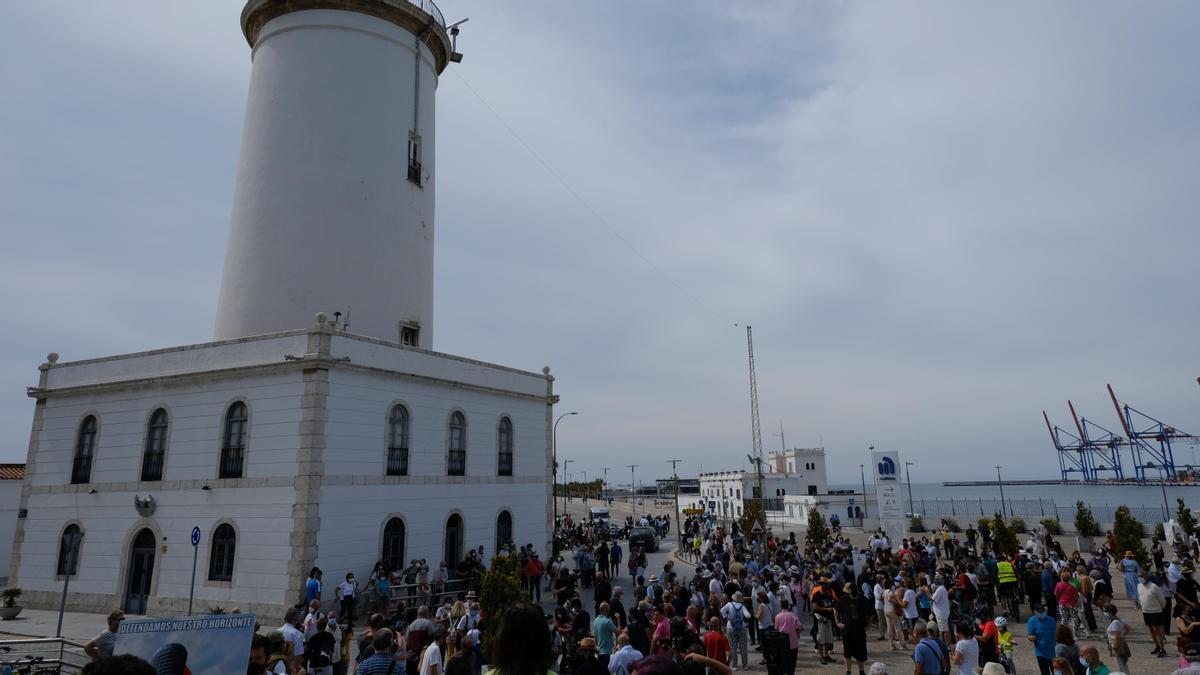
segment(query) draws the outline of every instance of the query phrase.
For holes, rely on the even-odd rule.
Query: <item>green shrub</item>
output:
[[[1113,555],[1122,556],[1126,550],[1132,552],[1136,560],[1143,566],[1148,563],[1149,557],[1146,549],[1142,541],[1144,534],[1144,527],[1131,513],[1127,506],[1122,505],[1115,511],[1113,532],[1116,540],[1117,548]]]
[[[1156,523],[1154,529],[1154,535],[1161,542],[1166,540],[1165,528],[1163,523]]]
[[[1183,498],[1178,498],[1177,501],[1178,506],[1176,520],[1181,529],[1189,535],[1195,534],[1197,525],[1196,519],[1193,513],[1185,504]]]
[[[1061,522],[1056,518],[1041,519],[1040,524],[1044,526],[1049,533],[1053,535],[1057,535],[1061,534]]]
[[[829,537],[829,531],[824,518],[818,509],[814,508],[809,510],[808,517],[808,525],[805,537],[806,543],[820,546],[825,544]]]
[[[1018,539],[1016,533],[1012,527],[1006,524],[1002,514],[996,513],[991,522],[990,526],[994,534],[992,545],[996,553],[1001,554],[1011,554],[1017,552],[1019,545]]]
[[[1100,536],[1101,530],[1099,523],[1096,521],[1090,509],[1083,501],[1077,501],[1074,521],[1076,529],[1079,535],[1083,536],[1092,537]]]
[[[1010,518],[1010,524],[1015,533],[1024,533],[1028,530],[1024,519],[1018,517]]]
[[[22,594],[22,589],[15,587],[10,587],[0,592],[4,599],[3,607],[12,607],[16,606],[16,601]]]
[[[910,518],[910,525],[909,530],[916,533],[925,532],[925,529],[923,523],[922,518],[918,516],[914,516]]]
[[[958,533],[962,531],[956,519],[951,518],[947,518],[943,520],[950,532]]]

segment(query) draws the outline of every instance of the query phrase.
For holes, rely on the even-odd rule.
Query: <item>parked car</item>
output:
[[[659,549],[659,539],[654,529],[649,527],[634,527],[630,533],[629,542],[630,547],[638,547],[648,551],[657,552]]]

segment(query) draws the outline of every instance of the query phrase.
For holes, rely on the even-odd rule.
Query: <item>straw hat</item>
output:
[[[597,641],[591,637],[586,637],[579,641],[579,649],[583,650],[598,651],[598,646]]]
[[[1133,558],[1135,557],[1132,551],[1127,550],[1124,554],[1125,559],[1126,558]]]

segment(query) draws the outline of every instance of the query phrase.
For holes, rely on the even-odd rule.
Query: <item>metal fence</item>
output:
[[[990,517],[1003,511],[1010,517],[1022,518],[1032,524],[1043,519],[1055,518],[1069,527],[1074,523],[1076,503],[1062,504],[1051,498],[1021,498],[1001,500],[984,498],[966,499],[928,499],[920,498],[915,500],[916,512],[929,524],[931,519],[944,518],[969,518]],[[1147,525],[1166,521],[1173,516],[1164,506],[1128,506],[1132,516]],[[1088,507],[1097,521],[1103,523],[1113,523],[1116,509],[1122,505],[1103,505],[1089,504]],[[965,528],[966,522],[960,522]]]
[[[11,667],[14,672],[41,672],[41,668],[68,674],[79,673],[84,666],[92,660],[84,652],[84,645],[61,638],[36,638],[28,639],[0,640],[0,667],[5,666]]]

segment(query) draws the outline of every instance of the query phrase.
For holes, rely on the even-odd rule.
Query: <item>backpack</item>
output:
[[[745,610],[744,606],[740,604],[731,602],[729,606],[732,608],[732,614],[730,622],[731,627],[735,630],[742,630],[745,626],[745,618],[744,614]]]

